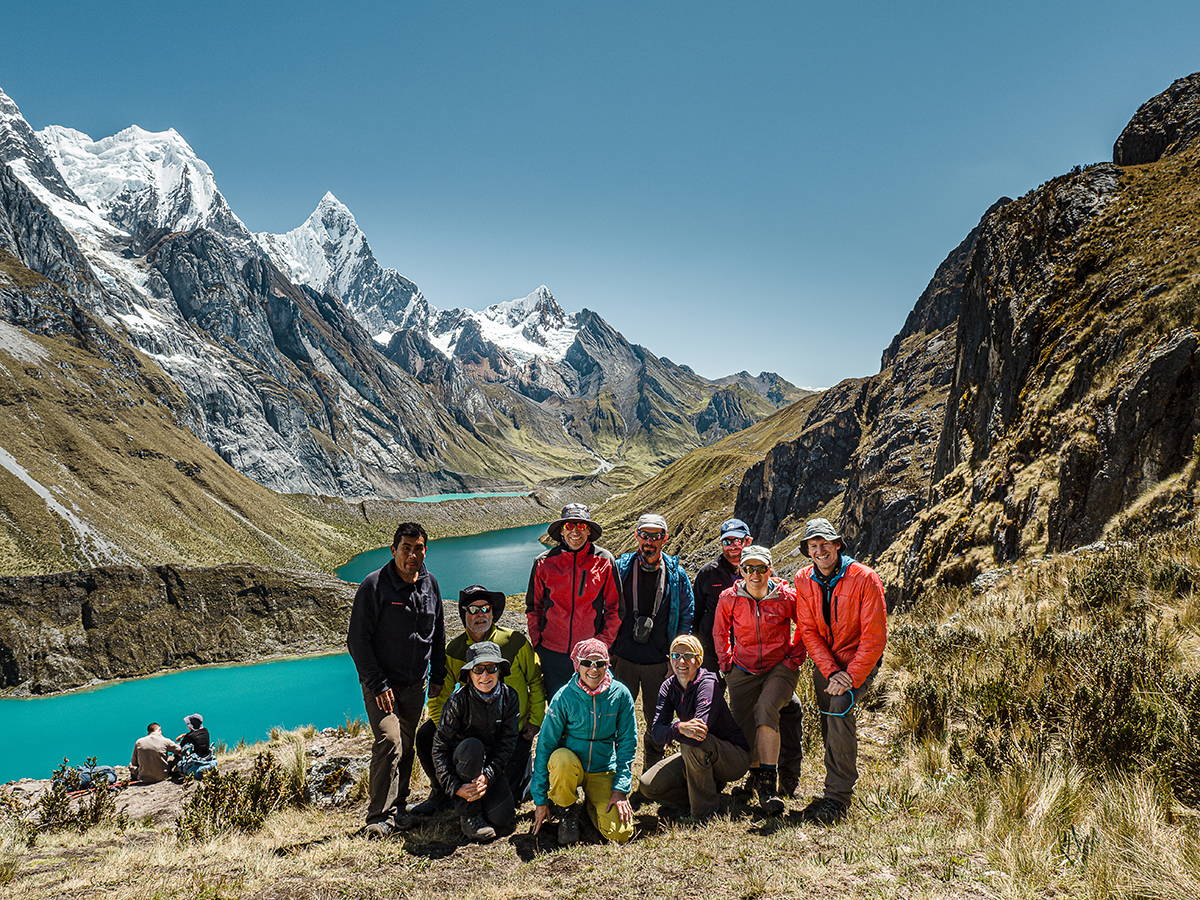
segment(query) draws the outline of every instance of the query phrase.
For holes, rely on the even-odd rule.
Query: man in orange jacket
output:
[[[882,582],[874,570],[843,553],[843,540],[827,519],[819,518],[808,521],[800,550],[814,562],[798,571],[795,577],[799,629],[806,649],[814,664],[813,681],[821,716],[826,772],[824,795],[810,803],[803,812],[804,819],[828,826],[846,817],[857,778],[857,737],[854,708],[859,705],[874,679],[886,643],[887,615]]]

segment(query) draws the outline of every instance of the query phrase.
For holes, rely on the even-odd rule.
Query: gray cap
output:
[[[751,545],[744,548],[741,554],[740,561],[742,565],[751,560],[758,560],[765,563],[769,566],[773,565],[771,552],[767,547],[760,545]]]
[[[497,664],[501,678],[506,677],[510,671],[510,663],[503,658],[500,648],[494,641],[481,641],[467,647],[467,658],[460,670],[460,680],[466,681],[471,670],[477,665],[485,663],[492,663]]]
[[[807,542],[811,539],[821,539],[840,542],[842,538],[834,528],[828,519],[822,518],[815,518],[807,522],[803,538],[799,547],[804,556],[809,557]]]
[[[662,515],[651,513],[644,513],[638,518],[635,528],[639,529],[648,527],[653,528],[661,528],[665,533],[669,531],[666,519]]]

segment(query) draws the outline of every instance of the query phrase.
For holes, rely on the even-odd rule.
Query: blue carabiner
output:
[[[853,689],[848,689],[847,692],[850,696],[851,701],[850,706],[841,712],[830,712],[822,710],[820,712],[824,715],[838,717],[844,717],[854,708],[855,702],[855,697]]]

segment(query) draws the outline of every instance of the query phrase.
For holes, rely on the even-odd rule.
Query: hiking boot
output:
[[[785,775],[781,773],[778,778],[779,788],[779,795],[786,799],[796,799],[799,793],[799,779],[795,776],[789,775]]]
[[[482,843],[494,840],[497,834],[494,828],[479,815],[460,816],[460,825],[463,833],[469,840]]]
[[[390,836],[392,832],[391,826],[385,822],[375,822],[365,825],[360,834],[371,840],[379,840],[384,839]]]
[[[563,847],[578,842],[580,838],[579,806],[577,802],[565,808],[559,807],[555,809],[559,818],[558,835],[558,844]]]
[[[731,788],[730,793],[731,797],[741,802],[746,802],[754,795],[754,772],[757,770],[750,770],[750,772],[742,783],[738,784]]]
[[[804,820],[822,826],[832,826],[844,819],[848,813],[847,807],[839,802],[827,797],[815,798],[802,812],[801,816]]]
[[[393,831],[406,831],[412,829],[418,824],[418,820],[408,812],[400,811],[396,815],[391,827]]]
[[[426,817],[434,815],[446,808],[449,804],[448,798],[442,791],[431,791],[430,795],[423,801],[412,806],[408,811],[411,815],[419,817]]]
[[[757,796],[760,808],[766,816],[778,816],[784,812],[784,801],[779,795],[777,788],[777,778],[775,772],[760,769],[756,772],[755,783],[755,792]]]

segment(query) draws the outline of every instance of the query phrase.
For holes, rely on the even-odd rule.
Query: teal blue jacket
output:
[[[592,697],[582,689],[577,674],[553,696],[539,731],[531,785],[532,797],[536,805],[546,805],[548,801],[548,762],[553,751],[561,747],[569,749],[579,757],[585,771],[591,773],[614,772],[613,790],[629,793],[632,785],[631,767],[637,748],[637,734],[632,696],[626,686],[615,679],[604,693]]]

